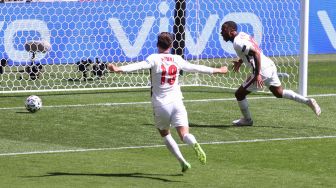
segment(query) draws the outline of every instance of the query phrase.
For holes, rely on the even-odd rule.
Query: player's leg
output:
[[[291,90],[283,89],[282,86],[270,86],[269,88],[270,90],[273,94],[275,96],[278,98],[283,98],[288,99],[304,104],[308,105],[315,113],[315,114],[319,116],[321,112],[321,110],[315,99],[311,98],[307,98]]]
[[[314,99],[310,99],[298,94],[291,90],[283,89],[279,78],[277,72],[276,66],[272,66],[268,68],[263,70],[262,71],[262,75],[264,80],[264,84],[269,87],[269,89],[273,94],[275,96],[278,98],[283,98],[292,100],[300,103],[305,104],[312,108],[315,113],[319,116],[321,112],[321,110],[319,106],[315,100]]]
[[[171,105],[164,105],[166,106],[155,107],[154,110],[154,119],[156,127],[157,127],[160,134],[163,139],[164,143],[169,151],[172,153],[179,162],[182,168],[182,172],[184,172],[189,169],[191,168],[190,164],[186,161],[181,152],[178,145],[170,133],[169,129],[170,127],[170,118],[172,111],[173,110]]]
[[[164,143],[168,149],[175,157],[179,162],[181,166],[182,170],[182,172],[186,172],[187,170],[191,168],[191,166],[184,158],[180,150],[178,145],[174,139],[171,135],[169,131],[170,130],[162,130],[158,129],[164,141]]]
[[[239,126],[252,126],[253,124],[253,123],[250,112],[248,106],[248,102],[246,98],[246,96],[250,93],[243,84],[243,85],[238,88],[235,93],[235,96],[237,100],[237,102],[243,117],[237,120],[235,120],[231,123],[234,125]]]
[[[193,148],[197,156],[197,157],[201,163],[202,164],[206,164],[206,155],[199,143],[197,141],[193,134],[189,133],[189,127],[187,126],[183,126],[181,125],[176,127],[178,133],[182,141],[187,144]]]
[[[201,163],[204,164],[206,163],[206,155],[194,136],[190,132],[189,134],[188,117],[187,112],[185,107],[182,101],[179,101],[174,103],[175,107],[174,113],[172,115],[171,120],[172,126],[176,127],[177,132],[179,136],[182,141],[190,146],[192,146],[195,151],[198,158]]]

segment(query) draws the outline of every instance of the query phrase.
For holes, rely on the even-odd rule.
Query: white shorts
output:
[[[275,64],[274,66],[271,66],[261,71],[260,75],[261,75],[265,86],[269,87],[270,86],[277,86],[275,87],[281,86],[281,83],[277,73],[277,70]],[[253,76],[255,75],[251,74],[242,85],[247,91],[256,91],[262,88],[257,88],[256,82],[251,82],[251,80],[255,77]]]
[[[188,119],[187,112],[182,100],[178,100],[178,101],[173,102],[163,106],[158,106],[153,108],[155,125],[158,129],[163,130],[167,130],[171,127],[186,126],[188,126]]]

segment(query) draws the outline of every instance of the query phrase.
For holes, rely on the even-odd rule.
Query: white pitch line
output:
[[[223,144],[240,143],[247,143],[262,142],[279,141],[297,140],[305,140],[318,139],[335,138],[336,138],[336,135],[331,135],[329,136],[320,136],[304,137],[300,137],[284,138],[280,138],[262,139],[245,140],[231,141],[216,142],[202,143],[205,144]]]
[[[309,95],[309,97],[325,97],[332,96],[336,96],[336,94],[317,94],[315,95]]]
[[[99,103],[87,104],[83,104],[65,105],[57,105],[43,106],[43,108],[57,108],[74,107],[79,107],[96,106],[117,106],[130,105],[145,104],[149,104],[152,102],[147,101],[145,102],[134,102],[116,103]],[[26,107],[8,107],[6,108],[0,108],[0,110],[10,110],[19,109],[23,109]]]
[[[146,102],[134,102],[114,103],[100,103],[88,104],[84,104],[64,105],[57,105],[43,106],[43,108],[58,108],[77,107],[97,106],[115,106],[132,105],[145,104],[149,104],[152,102],[148,101],[144,101]],[[185,100],[183,101],[187,103],[190,102],[203,102],[222,101],[234,101],[237,99],[235,98],[221,98],[217,99],[203,99],[189,100]],[[268,99],[277,99],[273,96],[269,96],[267,97],[250,97],[247,99],[251,100]],[[331,97],[336,96],[336,94],[323,94],[319,95],[312,95],[309,97]],[[0,108],[0,110],[7,110],[24,109],[24,107],[7,107],[3,108]]]
[[[81,149],[63,150],[43,151],[22,152],[12,153],[0,153],[0,156],[12,156],[23,155],[44,154],[60,153],[81,152],[97,151],[114,150],[120,150],[133,149],[150,148],[165,147],[165,145],[153,145],[149,146],[131,146],[127,147],[107,148],[101,148]],[[302,137],[282,138],[259,139],[248,140],[228,141],[209,142],[201,143],[199,143],[205,145],[224,144],[228,144],[245,143],[266,142],[279,141],[300,140],[322,139],[332,138],[336,138],[336,135],[332,135],[330,136],[322,136]],[[178,144],[181,146],[186,146],[186,144]]]

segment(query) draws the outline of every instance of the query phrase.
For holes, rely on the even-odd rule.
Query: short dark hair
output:
[[[173,42],[173,34],[172,34],[168,32],[161,32],[158,36],[157,46],[163,49],[164,50],[168,49],[172,44]]]
[[[223,25],[225,25],[229,28],[234,29],[232,30],[237,31],[237,24],[233,21],[226,21],[226,23],[225,21]]]

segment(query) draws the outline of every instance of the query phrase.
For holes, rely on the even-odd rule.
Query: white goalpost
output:
[[[163,1],[135,0],[126,1],[122,0],[71,1],[59,0],[37,0],[23,3],[7,1],[0,4],[0,51],[1,55],[0,76],[0,93],[37,92],[134,88],[143,88],[150,87],[150,74],[148,70],[139,71],[129,74],[122,74],[110,73],[106,70],[106,63],[115,63],[122,65],[141,61],[151,54],[156,52],[157,33],[164,31],[175,33],[175,40],[173,53],[179,54],[192,63],[218,67],[225,65],[231,65],[236,56],[231,44],[223,41],[220,35],[220,28],[222,23],[229,20],[237,22],[240,30],[251,34],[259,44],[265,55],[273,59],[278,68],[279,75],[284,87],[297,90],[305,96],[307,91],[307,63],[308,53],[307,48],[309,0],[257,0],[253,1],[247,0],[227,1],[187,0]],[[239,73],[230,72],[226,75],[207,75],[182,72],[181,85],[186,86],[201,86],[227,88],[236,89],[245,79],[250,71],[244,66]]]
[[[301,9],[300,26],[301,30],[300,39],[300,67],[299,76],[300,74],[299,81],[299,94],[304,95],[302,96],[307,96],[307,92],[308,66],[308,41],[309,21],[309,0],[301,0]]]

